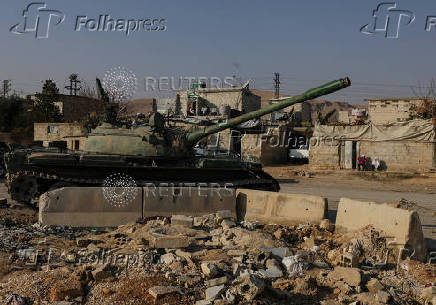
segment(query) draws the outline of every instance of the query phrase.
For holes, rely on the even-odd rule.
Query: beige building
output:
[[[377,124],[386,124],[405,121],[410,120],[412,116],[416,114],[417,109],[425,102],[428,102],[434,100],[431,98],[381,98],[377,99],[365,99],[368,103],[368,118],[372,123]]]
[[[241,140],[241,154],[244,159],[253,160],[257,161],[264,165],[284,164],[288,162],[289,142],[289,134],[287,126],[281,126],[279,127],[270,127],[266,133],[245,134]]]
[[[313,136],[310,141],[310,152],[309,163],[311,169],[355,169],[357,165],[357,158],[363,154],[370,160],[368,166],[369,168],[372,160],[378,157],[382,170],[402,172],[406,171],[423,172],[434,170],[436,166],[436,134],[432,119],[427,120],[415,120],[393,123],[389,125],[379,125],[372,123],[366,125],[346,126],[336,126],[316,125]]]
[[[83,131],[83,125],[76,123],[34,123],[34,141],[41,141],[44,147],[48,147],[55,143],[61,144],[68,149],[75,150],[81,150],[81,142],[86,139]]]
[[[232,109],[245,113],[260,109],[261,105],[261,98],[250,91],[248,87],[238,87],[236,88],[198,88],[190,90],[178,92],[178,99],[175,103],[179,103],[182,114],[186,116],[222,116]]]
[[[346,124],[350,124],[352,121],[352,117],[351,119],[350,112],[348,110],[344,110],[342,111],[338,111],[338,122]]]

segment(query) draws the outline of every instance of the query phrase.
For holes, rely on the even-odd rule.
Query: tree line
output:
[[[63,117],[58,106],[55,103],[60,101],[59,90],[53,80],[46,80],[42,88],[41,92],[36,94],[34,100],[25,99],[18,96],[13,96],[0,98],[0,132],[10,132],[15,142],[21,142],[29,139],[33,139],[33,127],[34,123],[51,122],[63,122]]]

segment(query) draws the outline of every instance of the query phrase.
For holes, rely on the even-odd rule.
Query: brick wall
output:
[[[360,154],[363,154],[372,158],[377,157],[386,164],[386,169],[389,171],[425,171],[435,167],[435,155],[436,143],[425,143],[406,141],[378,142],[360,141]]]
[[[311,139],[310,143],[309,158],[309,168],[316,170],[335,170],[340,169],[341,149],[340,142],[336,140],[328,141],[320,141],[316,139]]]
[[[423,100],[417,99],[406,99],[402,100],[395,99],[391,100],[368,100],[368,119],[376,124],[385,124],[408,120],[416,108],[420,106],[423,102]]]
[[[360,141],[358,154],[363,154],[372,159],[379,156],[380,161],[384,163],[387,171],[415,171],[420,172],[427,171],[436,167],[436,143],[430,143],[407,141],[390,141],[382,142]],[[337,141],[324,142],[316,144],[314,139],[312,139],[310,148],[309,161],[310,168],[316,170],[324,170],[329,169],[334,170],[339,169],[344,167],[344,148],[343,143],[339,146]]]

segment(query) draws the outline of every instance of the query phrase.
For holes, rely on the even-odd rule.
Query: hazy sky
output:
[[[238,69],[243,80],[252,79],[254,88],[273,90],[273,72],[281,72],[283,93],[295,94],[329,80],[350,76],[354,86],[328,98],[351,102],[363,102],[363,98],[383,96],[414,96],[410,86],[417,86],[418,82],[427,83],[435,76],[435,64],[436,28],[429,32],[425,31],[426,16],[436,16],[436,1],[427,0],[413,1],[397,1],[398,9],[413,11],[416,18],[412,24],[407,25],[407,18],[403,18],[398,39],[386,39],[382,33],[367,35],[360,32],[360,27],[373,21],[372,12],[380,2],[367,0],[291,1],[230,0],[210,1],[185,0],[169,1],[127,0],[123,1],[103,0],[56,0],[46,1],[47,9],[57,10],[65,14],[65,22],[54,27],[56,16],[52,20],[48,39],[35,39],[35,33],[19,35],[9,32],[12,26],[23,21],[22,11],[32,1],[10,0],[0,0],[0,79],[12,79],[13,89],[33,93],[41,88],[41,80],[53,78],[62,89],[69,73],[76,72],[83,79],[92,83],[96,76],[103,77],[105,71],[118,66],[126,67],[135,73],[139,80],[136,96],[150,96],[150,92],[145,92],[143,81],[144,77],[174,76],[196,76],[219,77],[232,76]],[[166,31],[122,33],[83,30],[79,32],[74,30],[77,16],[87,16],[90,20],[106,14],[115,19],[143,19],[152,18],[165,19]],[[34,14],[29,14],[29,18],[35,19]]]

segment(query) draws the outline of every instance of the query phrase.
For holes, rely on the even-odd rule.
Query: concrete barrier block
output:
[[[223,188],[175,187],[143,187],[143,217],[166,216],[178,215],[199,216],[215,213],[222,210],[230,210],[236,219],[236,203],[235,190]]]
[[[142,216],[142,188],[136,188],[136,196],[134,199],[127,201],[122,205],[116,205],[105,199],[102,188],[100,187],[66,187],[42,194],[39,201],[39,222],[43,225],[51,225],[81,227],[113,227],[135,221]]]
[[[379,204],[372,202],[364,202],[345,198],[341,198],[338,208],[336,223],[336,231],[341,232],[345,232],[358,230],[366,226],[371,225],[375,228],[384,232],[388,238],[394,242],[399,248],[403,247],[410,250],[409,254],[415,253],[412,258],[425,262],[427,257],[427,252],[419,216],[416,211],[410,211],[398,208],[385,204]]]
[[[267,224],[272,223],[284,225],[292,225],[306,223],[320,223],[322,219],[327,217],[328,208],[327,199],[321,197],[308,195],[290,194],[246,189],[237,189],[237,204],[238,220],[256,221]]]

